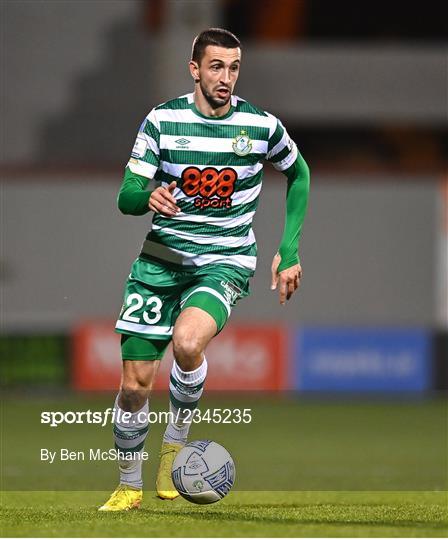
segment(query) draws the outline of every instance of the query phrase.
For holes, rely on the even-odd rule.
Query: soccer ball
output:
[[[173,463],[172,472],[173,483],[180,494],[189,501],[198,504],[209,504],[221,500],[232,488],[235,478],[235,466],[232,458],[226,449],[214,441],[206,440],[198,440],[187,443],[178,453]]]

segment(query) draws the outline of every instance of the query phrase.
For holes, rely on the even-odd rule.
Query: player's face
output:
[[[205,49],[203,57],[199,65],[195,63],[192,73],[196,80],[199,80],[199,84],[200,90],[206,100],[213,109],[218,109],[228,104],[238,77],[239,73],[241,57],[241,52],[240,48],[231,48],[231,49],[209,45]]]

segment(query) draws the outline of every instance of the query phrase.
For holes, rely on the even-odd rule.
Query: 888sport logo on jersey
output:
[[[237,179],[237,174],[235,170],[229,167],[224,168],[218,171],[215,167],[208,167],[201,170],[198,167],[192,166],[184,169],[181,176],[182,182],[181,190],[189,197],[195,197],[193,203],[195,207],[200,209],[209,207],[214,208],[229,208],[233,205],[231,197],[235,189],[235,183]]]

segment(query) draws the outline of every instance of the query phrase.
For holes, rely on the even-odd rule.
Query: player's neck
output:
[[[226,115],[229,111],[231,107],[231,100],[229,100],[227,104],[221,107],[217,108],[213,108],[209,103],[200,90],[195,89],[193,94],[195,106],[198,111],[203,115],[209,117],[220,117]]]

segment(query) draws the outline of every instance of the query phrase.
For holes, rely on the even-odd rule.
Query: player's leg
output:
[[[163,438],[164,442],[185,445],[191,423],[191,418],[202,394],[207,372],[207,361],[205,357],[205,349],[210,341],[224,324],[227,317],[221,316],[219,327],[215,318],[203,308],[187,304],[183,309],[176,322],[173,335],[173,348],[174,358],[170,378],[170,408],[172,421],[168,425]],[[207,308],[210,312],[210,305],[216,302],[213,298],[206,298]]]
[[[118,460],[120,483],[141,490],[143,485],[142,474],[142,461],[138,456],[143,450],[149,427],[148,417],[149,409],[148,399],[160,364],[160,360],[137,360],[129,360],[123,359],[122,383],[114,405],[115,411],[115,419],[113,428],[115,449],[119,451],[121,456],[134,455],[134,459],[126,458]]]
[[[170,376],[170,419],[163,438],[160,456],[160,463],[156,483],[157,495],[163,499],[174,499],[179,495],[172,482],[171,475],[172,464],[177,454],[186,442],[192,416],[202,394],[207,371],[207,364],[204,353],[206,346],[217,332],[218,327],[214,318],[208,313],[202,309],[193,306],[184,308],[175,323],[173,335],[173,344],[174,360]]]
[[[194,285],[183,292],[181,306],[182,310],[175,323],[173,337],[174,360],[170,378],[170,405],[171,419],[164,434],[161,452],[161,459],[156,484],[158,496],[165,499],[172,499],[179,495],[171,481],[171,467],[176,455],[186,442],[193,415],[203,391],[207,370],[207,363],[204,352],[211,339],[222,330],[230,315],[232,307],[239,298],[248,294],[248,278],[235,272],[217,267],[214,271],[209,269],[197,275]],[[232,284],[227,280],[232,279]]]
[[[197,407],[202,394],[208,367],[204,351],[211,339],[216,335],[218,328],[216,321],[209,313],[196,306],[190,306],[183,309],[176,322],[173,337],[173,346],[174,360],[170,376],[170,403],[171,421],[168,425],[163,438],[164,442],[184,445],[187,438],[193,412]]]
[[[128,510],[139,507],[142,499],[142,467],[143,461],[140,456],[143,451],[149,427],[148,417],[149,409],[148,399],[158,370],[159,365],[168,341],[150,340],[124,335],[122,339],[122,353],[123,361],[122,378],[119,392],[116,398],[114,407],[115,411],[113,432],[116,450],[120,452],[120,457],[118,461],[120,480],[119,485],[109,499],[99,510],[103,511],[113,511]]]
[[[115,447],[119,450],[133,452],[142,450],[148,431],[148,422],[143,420],[148,412],[148,398],[157,370],[158,365],[171,338],[173,327],[173,310],[178,309],[179,287],[178,274],[157,263],[137,259],[132,266],[125,288],[123,305],[115,329],[123,334],[122,343],[123,374],[121,388],[115,404],[117,415],[114,429]],[[142,464],[140,460],[119,461],[120,486],[126,486],[126,490],[138,490],[141,494],[142,480]],[[122,499],[118,506],[122,509],[124,496],[121,491],[116,498]],[[108,502],[103,509],[108,510],[110,506]]]
[[[173,364],[170,380],[170,408],[176,421],[169,423],[164,435],[164,443],[185,444],[191,423],[187,421],[192,415],[192,411],[198,406],[198,401],[202,394],[207,370],[207,363],[204,353],[206,347],[210,341],[225,325],[231,313],[231,309],[239,299],[249,294],[248,276],[235,269],[216,267],[216,269],[203,270],[198,273],[195,285],[183,292],[181,306],[182,310],[175,323],[173,335],[173,347],[175,360]]]

